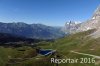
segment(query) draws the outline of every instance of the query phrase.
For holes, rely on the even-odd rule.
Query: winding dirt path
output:
[[[83,53],[72,51],[70,51],[70,52],[82,55],[85,55],[93,57],[97,59],[100,59],[100,56],[89,54]]]

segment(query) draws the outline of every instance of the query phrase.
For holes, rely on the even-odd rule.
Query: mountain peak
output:
[[[99,5],[96,10],[96,11],[100,11],[100,5]]]
[[[93,15],[92,19],[96,19],[100,18],[100,4],[95,11]]]

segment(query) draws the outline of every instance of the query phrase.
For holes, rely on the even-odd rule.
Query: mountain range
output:
[[[41,24],[27,24],[22,22],[12,23],[6,23],[0,22],[0,33],[6,33],[14,35],[22,36],[28,38],[42,39],[54,39],[59,38],[64,36],[64,32],[60,30],[62,29],[59,27],[54,27],[48,26]]]
[[[90,35],[91,36],[95,38],[96,38],[100,37],[100,6],[94,11],[96,12],[94,12],[92,17],[86,21],[82,22],[72,21],[66,22],[64,27],[63,28],[61,27],[56,27],[48,26],[41,24],[28,24],[21,22],[13,23],[15,22],[11,23],[6,23],[0,22],[0,33],[8,33],[14,35],[22,36],[28,38],[43,39],[53,39],[60,38],[64,36],[65,36],[65,34],[71,33],[69,34],[74,33],[90,30],[92,29],[96,29],[97,30]]]

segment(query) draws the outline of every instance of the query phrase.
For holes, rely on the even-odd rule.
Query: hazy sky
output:
[[[66,23],[65,22],[70,20],[75,21],[84,21],[88,19],[92,16],[92,14],[97,7],[100,3],[100,0],[0,0],[0,22],[18,22],[33,23],[41,23],[46,25],[57,26],[62,26]]]

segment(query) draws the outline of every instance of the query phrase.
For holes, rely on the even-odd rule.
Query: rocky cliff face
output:
[[[96,12],[94,12],[92,17],[86,21],[81,23],[76,23],[71,21],[66,23],[64,28],[65,30],[65,32],[70,33],[75,33],[89,30],[94,29],[96,29],[96,31],[89,36],[93,36],[91,37],[96,38],[100,37],[100,6],[94,11]]]
[[[77,30],[80,31],[86,31],[92,29],[98,29],[100,26],[100,6],[99,6],[94,13],[91,19],[87,20],[88,21],[83,22]]]
[[[75,33],[81,23],[76,21],[68,21],[70,22],[66,22],[64,28],[63,26],[63,31],[66,33]]]
[[[95,11],[92,17],[92,19],[99,19],[100,17],[100,5]]]
[[[100,5],[95,11],[92,17],[93,18],[91,18],[88,20],[84,22],[80,25],[76,31],[79,32],[86,31],[92,29],[96,29],[96,31],[90,35],[95,38],[96,38],[100,37]]]

